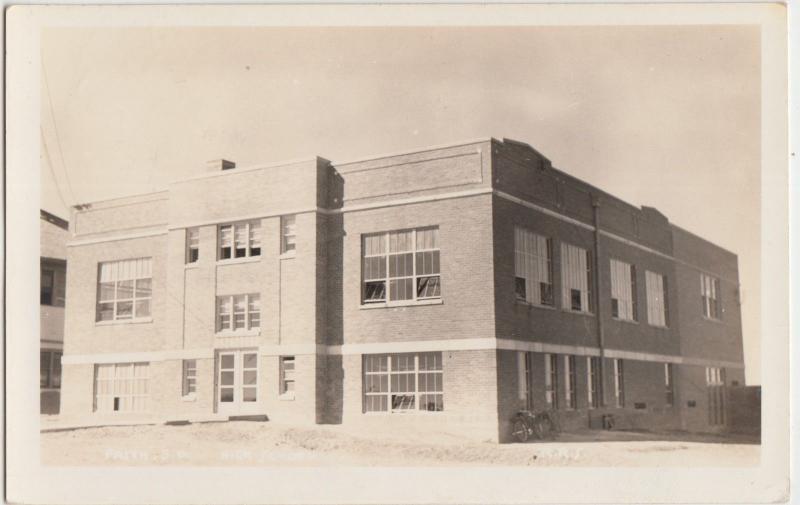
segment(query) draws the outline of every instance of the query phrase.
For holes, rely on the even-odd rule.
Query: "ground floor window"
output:
[[[600,375],[599,366],[599,358],[593,357],[587,357],[587,381],[588,403],[589,408],[597,408],[599,405],[599,379]]]
[[[666,405],[670,407],[674,405],[674,388],[673,369],[673,365],[670,363],[664,363],[665,385],[665,401]]]
[[[623,361],[620,359],[614,359],[614,378],[616,407],[621,408],[625,407],[624,382],[624,374]]]
[[[196,394],[196,387],[197,369],[196,360],[183,360],[182,385],[182,396],[188,396]]]
[[[56,389],[60,388],[61,370],[61,363],[62,351],[43,351],[40,351],[40,388],[49,389]]]
[[[533,410],[533,403],[531,383],[531,375],[532,371],[531,360],[531,353],[522,351],[518,351],[517,355],[518,381],[518,387],[519,399],[526,410]]]
[[[415,353],[364,355],[364,372],[363,376],[364,392],[364,412],[373,412],[443,411],[443,372],[441,352],[429,352],[427,353]]]
[[[139,412],[146,411],[149,394],[149,363],[117,363],[115,364],[101,364],[95,365],[95,398],[94,409],[98,412]]]
[[[280,359],[280,395],[287,394],[291,395],[294,394],[295,388],[295,356],[282,356]]]
[[[549,408],[554,409],[558,408],[558,356],[555,354],[545,354],[545,388],[546,402]]]

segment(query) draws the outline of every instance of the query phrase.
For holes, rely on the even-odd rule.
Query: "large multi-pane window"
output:
[[[545,394],[546,402],[549,408],[554,409],[558,408],[558,356],[555,354],[545,354]]]
[[[674,406],[674,388],[673,365],[670,363],[665,363],[664,366],[665,392],[665,402],[667,406]]]
[[[519,227],[515,227],[515,288],[517,299],[533,304],[550,306],[554,305],[553,292],[552,269],[552,240]]]
[[[438,227],[430,227],[410,230],[364,235],[362,246],[362,303],[370,303],[441,298],[440,257]]]
[[[531,360],[531,353],[522,351],[518,351],[517,356],[518,382],[518,392],[520,401],[526,410],[533,410],[533,403],[531,383],[531,375],[532,371]]]
[[[666,327],[669,323],[668,312],[667,297],[668,293],[667,280],[665,276],[650,271],[646,271],[646,279],[647,309],[648,321],[649,325]]]
[[[707,385],[712,386],[717,386],[724,385],[725,381],[724,376],[724,369],[717,367],[706,367],[706,375]]]
[[[56,389],[60,388],[61,370],[61,365],[62,351],[56,351],[42,350],[40,353],[40,387],[48,389],[52,388]]]
[[[715,278],[705,274],[700,274],[701,286],[701,295],[703,315],[708,318],[715,319],[721,319],[720,300],[720,282],[718,278]]]
[[[261,248],[261,223],[257,220],[244,222],[221,225],[218,228],[218,241],[219,247],[218,260],[226,260],[234,258],[240,258],[260,256]]]
[[[195,227],[186,229],[186,256],[185,260],[186,264],[196,263],[199,259],[199,228]]]
[[[441,352],[427,352],[425,353],[413,353],[370,355],[364,355],[364,412],[386,412],[443,411],[443,372]]]
[[[638,320],[637,307],[636,271],[633,265],[612,258],[610,261],[611,285],[611,297],[612,317],[622,320],[634,321]]]
[[[614,359],[613,363],[614,369],[614,379],[615,401],[616,408],[623,408],[625,405],[624,382],[624,372],[623,361],[620,359]]]
[[[576,369],[575,356],[571,355],[564,355],[564,372],[565,386],[564,390],[565,398],[565,407],[568,409],[573,409],[577,408],[576,383]]]
[[[600,399],[599,397],[600,393],[599,377],[600,379],[599,358],[595,357],[587,357],[587,382],[588,404],[589,408],[595,408],[599,407]]]
[[[590,251],[576,246],[562,243],[561,250],[562,296],[562,307],[574,311],[589,313],[593,311],[592,300],[593,283],[591,266],[592,262],[592,256]]]
[[[98,412],[137,412],[146,411],[149,396],[148,387],[148,363],[118,363],[116,364],[101,364],[95,365],[95,395],[94,410]]]
[[[126,260],[100,263],[98,278],[98,297],[96,321],[133,320],[151,317],[152,285],[152,261],[150,257]]]
[[[217,331],[244,331],[256,329],[260,327],[260,298],[259,294],[242,294],[238,295],[217,296]]]

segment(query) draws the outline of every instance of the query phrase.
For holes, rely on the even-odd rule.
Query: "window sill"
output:
[[[650,326],[650,327],[658,330],[662,330],[666,331],[670,329],[670,327],[669,326],[659,325],[649,324],[648,322],[648,326]]]
[[[294,401],[295,399],[295,395],[293,394],[285,394],[287,393],[278,396],[279,401]]]
[[[221,260],[217,260],[216,265],[226,265],[248,263],[252,263],[257,262],[261,260],[261,255],[257,256],[227,259]]]
[[[281,254],[280,253],[279,260],[291,259],[294,259],[296,256],[296,251],[292,251],[288,252],[285,252]]]
[[[183,396],[181,398],[182,403],[183,402],[193,402],[197,401],[197,398],[195,394],[191,394]]]
[[[443,304],[443,300],[440,298],[436,299],[430,299],[390,302],[360,304],[359,309],[363,310],[383,308],[408,307],[411,306],[438,305]]]
[[[192,263],[188,263],[184,265],[184,268],[188,270],[189,269],[194,269],[199,268],[199,266],[198,262],[194,262]]]
[[[125,319],[121,320],[105,321],[96,321],[95,326],[111,326],[116,325],[139,324],[153,323],[153,317],[146,317],[148,318]]]
[[[638,325],[639,323],[638,321],[634,320],[618,318],[612,316],[612,320],[617,322],[631,324]]]
[[[549,310],[553,311],[556,310],[555,306],[551,305],[538,304],[519,299],[517,299],[516,304],[518,305],[535,308]]]
[[[223,331],[215,333],[215,337],[223,338],[238,337],[256,336],[260,336],[260,328],[255,330],[247,330],[227,331]]]
[[[562,312],[589,317],[595,317],[595,313],[591,312],[581,311],[569,309],[561,309]]]
[[[717,318],[714,318],[706,316],[702,316],[702,319],[709,322],[720,324],[724,324],[722,320]]]

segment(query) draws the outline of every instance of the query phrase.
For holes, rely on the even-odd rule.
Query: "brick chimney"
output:
[[[206,165],[209,172],[234,169],[236,166],[235,162],[223,159],[219,159],[217,160],[212,160],[207,162]]]

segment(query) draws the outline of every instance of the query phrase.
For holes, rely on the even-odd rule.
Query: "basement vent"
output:
[[[634,408],[639,410],[646,409],[646,403],[642,403],[638,402],[634,404]]]
[[[692,408],[696,407],[696,401],[694,400],[690,400],[687,402],[687,406],[690,408]]]

